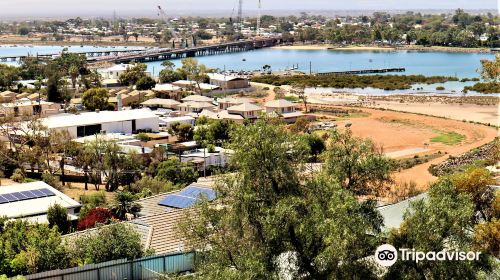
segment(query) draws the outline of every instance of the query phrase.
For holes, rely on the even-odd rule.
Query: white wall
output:
[[[106,132],[107,133],[115,133],[132,134],[132,121],[126,121],[122,122],[116,122],[106,123],[102,124],[102,130]]]
[[[136,122],[136,129],[150,129],[154,132],[158,132],[159,130],[159,118],[157,117],[153,118],[141,119],[138,119]]]

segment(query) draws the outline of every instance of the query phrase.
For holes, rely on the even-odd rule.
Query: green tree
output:
[[[486,253],[496,257],[496,258],[500,258],[500,218],[493,218],[491,221],[482,223],[477,225],[474,230],[474,238],[476,246],[479,250]]]
[[[46,224],[34,224],[21,220],[17,220],[5,224],[0,236],[0,257],[0,274],[5,274],[9,276],[31,274],[44,271],[66,268],[70,261],[65,248],[62,243],[61,236],[56,228],[50,229]]]
[[[196,82],[196,88],[198,92],[202,92],[200,85],[200,83],[206,82],[207,78],[206,72],[207,74],[208,70],[206,66],[202,64],[199,64],[197,60],[193,58],[185,58],[181,60],[182,64],[181,68],[180,69],[181,73],[185,73],[186,77],[190,80]]]
[[[160,180],[169,181],[176,185],[184,186],[194,182],[198,179],[198,173],[190,163],[184,163],[179,161],[175,159],[170,159],[160,163],[157,168],[157,172],[155,178]]]
[[[478,219],[487,221],[491,219],[493,215],[492,207],[495,197],[493,191],[490,186],[494,184],[495,181],[490,171],[484,168],[476,167],[469,167],[463,172],[453,174],[449,176],[449,179],[460,193],[464,193],[470,196],[474,204]]]
[[[129,86],[134,85],[142,78],[147,77],[146,72],[145,72],[147,68],[146,64],[141,63],[137,63],[132,65],[128,68],[119,76],[119,82],[123,85]]]
[[[343,188],[347,189],[358,195],[377,194],[384,192],[384,186],[391,181],[391,172],[394,168],[394,164],[389,158],[385,157],[381,150],[377,148],[371,140],[354,137],[350,129],[346,129],[345,132],[332,131],[330,139],[330,144],[325,154],[325,159],[324,172],[330,176],[336,178]]]
[[[193,137],[194,131],[192,126],[193,125],[176,122],[177,123],[173,123],[169,129],[169,133],[178,137],[178,141],[182,142],[191,140]]]
[[[304,136],[309,148],[312,163],[313,162],[317,162],[318,158],[326,149],[326,145],[324,140],[319,136],[315,134],[305,134]]]
[[[106,89],[102,88],[95,88],[87,90],[83,95],[82,98],[82,103],[85,107],[87,110],[91,111],[100,110],[104,110],[108,108],[109,107],[108,98],[109,100],[108,92]]]
[[[150,76],[146,76],[141,78],[136,82],[136,89],[139,90],[149,90],[155,87],[156,83],[153,78],[149,77]]]
[[[171,83],[179,80],[183,80],[187,78],[184,74],[179,71],[174,70],[172,69],[166,68],[160,71],[159,78],[161,83]]]
[[[138,258],[143,255],[143,251],[139,234],[132,229],[131,226],[124,223],[116,223],[99,227],[95,233],[96,234],[88,234],[79,236],[70,246],[70,251],[74,265],[79,265],[104,262],[119,259],[125,258],[130,260]]]
[[[447,250],[470,251],[473,245],[470,232],[473,226],[472,219],[474,212],[474,205],[467,195],[459,193],[449,179],[442,179],[430,187],[427,200],[421,200],[413,202],[410,209],[404,214],[404,221],[399,230],[392,231],[388,242],[398,248],[413,248],[423,252]],[[392,266],[384,277],[386,279],[460,279],[475,279],[478,272],[488,269],[484,256],[479,262],[469,261],[429,261],[425,260],[418,263],[399,260]]]
[[[67,209],[58,204],[53,204],[55,205],[50,206],[47,212],[47,217],[49,224],[50,228],[51,227],[57,226],[58,230],[62,233],[68,233],[69,231],[70,226],[70,222],[68,219]]]
[[[111,212],[118,218],[123,220],[126,219],[126,214],[131,214],[135,217],[140,211],[141,207],[138,203],[135,202],[136,198],[132,193],[124,191],[115,193],[115,201],[111,207]]]
[[[6,90],[10,89],[13,85],[14,81],[15,81],[19,78],[20,72],[18,68],[13,66],[8,65],[0,64],[0,89],[4,89]]]
[[[171,183],[173,182],[163,180],[159,178],[154,178],[150,176],[144,176],[139,180],[131,184],[130,188],[128,188],[129,191],[135,194],[143,192],[148,189],[152,194],[158,194],[175,190],[178,188]]]
[[[253,124],[239,127],[231,134],[233,140],[230,146],[234,151],[231,162],[237,173],[225,176],[216,184],[218,203],[223,207],[212,207],[205,201],[198,206],[196,217],[189,217],[180,227],[189,238],[190,243],[198,252],[195,277],[201,279],[277,279],[287,270],[290,278],[313,279],[374,279],[368,262],[361,261],[363,257],[370,254],[373,247],[366,231],[379,232],[381,219],[371,204],[362,205],[348,190],[342,189],[334,179],[323,176],[308,180],[301,175],[301,167],[307,156],[307,146],[301,138],[291,134],[268,119],[262,119]]]
[[[193,139],[199,143],[204,145],[207,144],[222,145],[230,140],[230,133],[232,128],[235,124],[231,121],[225,120],[210,120],[203,126],[199,126],[194,132]]]
[[[483,78],[488,81],[495,82],[500,82],[500,55],[496,55],[496,56],[495,60],[483,60],[481,61],[482,67],[480,71]]]
[[[75,65],[71,65],[68,70],[68,72],[70,76],[73,88],[76,88],[77,79],[80,73],[78,67]]]

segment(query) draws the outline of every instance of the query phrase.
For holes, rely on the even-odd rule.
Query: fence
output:
[[[111,261],[103,263],[86,265],[84,266],[66,269],[49,271],[25,276],[28,280],[103,280],[141,280],[158,279],[160,274],[171,273],[177,273],[190,271],[193,269],[194,257],[194,253],[178,253],[174,254],[158,255],[129,261],[125,259]]]

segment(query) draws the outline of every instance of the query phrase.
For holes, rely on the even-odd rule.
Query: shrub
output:
[[[42,176],[42,181],[53,187],[58,190],[60,190],[62,189],[62,185],[58,177],[55,176],[49,173],[44,173]]]
[[[136,139],[141,140],[139,141],[145,142],[150,141],[151,138],[145,133],[140,133],[136,135]]]
[[[25,178],[26,178],[24,172],[19,168],[18,168],[14,170],[14,172],[10,178],[12,180],[15,182],[20,183],[24,182]]]
[[[50,227],[57,226],[59,231],[62,233],[66,233],[69,232],[70,224],[67,214],[67,209],[58,204],[54,204],[48,208],[47,217],[49,224]]]

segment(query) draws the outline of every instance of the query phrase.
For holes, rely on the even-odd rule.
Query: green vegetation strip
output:
[[[500,93],[500,83],[498,82],[491,82],[489,83],[476,83],[472,86],[465,86],[464,88],[464,92],[473,91],[481,93]]]
[[[465,136],[461,134],[454,132],[444,132],[440,131],[441,134],[435,137],[431,138],[430,142],[438,142],[442,143],[446,145],[453,145],[457,144],[461,142],[465,139]]]
[[[277,86],[286,85],[290,85],[308,87],[323,87],[346,88],[363,88],[370,87],[388,90],[395,90],[410,89],[413,84],[427,84],[442,83],[448,81],[458,81],[458,79],[454,77],[434,76],[430,77],[426,77],[422,75],[323,75],[319,76],[315,75],[302,75],[286,76],[269,75],[251,78],[253,82],[271,84]]]

